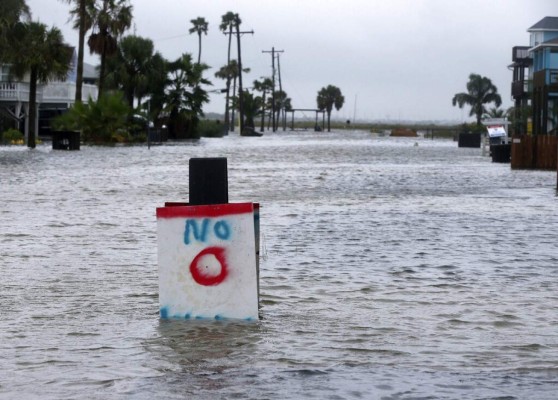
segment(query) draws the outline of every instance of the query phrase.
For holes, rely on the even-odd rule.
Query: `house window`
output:
[[[5,82],[9,81],[10,79],[10,67],[6,65],[2,65],[1,67],[0,65],[0,81]]]
[[[543,42],[543,32],[532,32],[530,38],[530,46],[533,47],[537,46],[538,45]]]

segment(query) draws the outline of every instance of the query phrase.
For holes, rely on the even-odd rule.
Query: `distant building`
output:
[[[0,131],[13,127],[21,130],[27,135],[29,123],[35,123],[37,134],[48,134],[50,130],[50,122],[53,117],[61,114],[69,109],[75,101],[77,66],[77,56],[74,48],[72,52],[71,66],[66,79],[62,81],[51,81],[46,84],[38,84],[37,91],[37,101],[39,110],[36,121],[32,122],[28,120],[29,100],[29,75],[21,80],[15,80],[10,74],[10,65],[0,63]],[[90,97],[96,101],[98,90],[96,84],[98,74],[93,66],[84,63],[84,73],[82,89],[82,100],[87,101]]]
[[[533,109],[533,134],[556,134],[556,130],[558,115],[558,17],[546,17],[528,29],[530,33],[530,52],[533,60],[532,67],[530,71],[530,77],[533,83],[532,105]]]

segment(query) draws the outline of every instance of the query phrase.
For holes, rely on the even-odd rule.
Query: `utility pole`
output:
[[[286,129],[286,121],[285,104],[281,102],[281,107],[279,111],[280,117],[281,115],[281,120],[284,132]],[[277,54],[278,73],[279,89],[280,93],[283,93],[282,88],[281,77],[280,58],[280,54]]]
[[[236,25],[236,29],[238,48],[238,61],[239,93],[238,91],[239,99],[239,107],[240,129],[240,135],[243,136],[244,126],[243,100],[242,73],[241,50],[241,44],[240,35],[245,33],[254,34],[253,29],[252,31],[240,32],[239,29],[238,19]]]
[[[276,126],[275,105],[275,53],[281,53],[284,51],[282,50],[275,50],[273,46],[271,51],[262,51],[262,53],[271,53],[272,57],[272,118],[273,132],[277,131],[276,130]]]
[[[242,96],[243,92],[242,85],[242,73],[241,50],[241,43],[240,36],[243,34],[254,34],[254,30],[248,31],[239,31],[239,21],[237,20],[235,25],[236,27],[237,44],[238,52],[238,58],[237,62],[238,66],[238,85],[239,89],[238,90],[239,108],[240,130],[240,135],[243,135],[244,124],[243,101]],[[224,34],[228,35],[232,34],[232,32],[225,32]]]

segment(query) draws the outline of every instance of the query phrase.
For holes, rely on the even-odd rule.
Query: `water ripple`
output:
[[[373,138],[364,132],[327,133],[289,132],[256,138],[228,138],[157,146],[149,150],[141,146],[102,148],[83,146],[79,152],[60,152],[43,145],[32,151],[0,146],[0,220],[0,266],[2,274],[0,297],[0,398],[190,398],[297,399],[301,398],[464,399],[554,399],[558,383],[557,308],[558,297],[558,243],[553,239],[558,228],[558,206],[555,195],[556,173],[537,171],[512,171],[508,165],[494,165],[476,149],[458,149],[455,142],[440,140]],[[256,201],[262,204],[261,310],[263,319],[259,322],[159,321],[155,209],[166,201],[187,201],[189,157],[228,156],[230,201]]]

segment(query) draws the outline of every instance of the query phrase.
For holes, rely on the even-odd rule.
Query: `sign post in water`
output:
[[[165,318],[196,319],[235,319],[258,320],[258,240],[259,220],[258,205],[253,203],[218,203],[228,198],[221,188],[212,187],[210,192],[219,199],[215,200],[209,195],[192,194],[201,187],[192,187],[192,179],[202,182],[201,186],[218,182],[225,182],[214,173],[205,161],[190,163],[190,199],[201,199],[209,204],[168,203],[157,211],[160,317]],[[202,165],[210,179],[206,179],[200,171],[192,172],[192,165]],[[219,168],[223,167],[222,159],[218,159]]]

